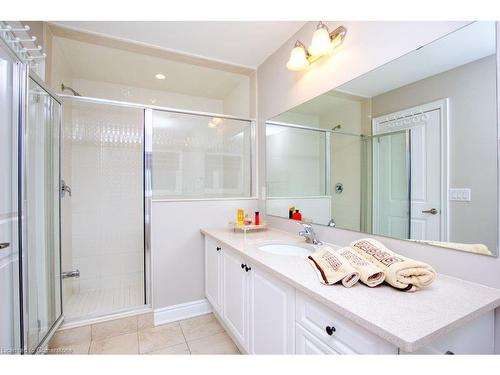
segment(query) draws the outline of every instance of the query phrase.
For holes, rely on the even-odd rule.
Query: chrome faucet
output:
[[[307,243],[310,243],[316,245],[321,245],[322,243],[318,238],[313,228],[310,224],[300,223],[303,226],[304,230],[299,232],[299,236],[301,236],[305,238]]]

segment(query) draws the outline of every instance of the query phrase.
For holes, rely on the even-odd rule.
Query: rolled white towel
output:
[[[332,248],[324,246],[320,249],[310,256],[308,257],[308,261],[316,272],[321,283],[328,285],[332,285],[340,281],[341,281],[343,286],[347,287],[351,287],[359,280],[360,276],[356,269],[351,266],[347,260],[337,253]]]
[[[385,281],[392,286],[399,289],[410,292],[429,286],[434,280],[436,276],[435,270],[429,265],[425,263],[411,259],[395,253],[390,250],[377,240],[369,238],[353,241],[350,245],[356,252],[372,263],[383,270],[385,274]]]
[[[360,275],[360,281],[366,285],[370,287],[374,287],[382,283],[385,279],[385,275],[383,271],[378,267],[374,264],[365,259],[364,257],[358,254],[355,250],[350,247],[344,247],[336,251],[341,255],[341,256],[348,260],[351,266],[357,270]]]

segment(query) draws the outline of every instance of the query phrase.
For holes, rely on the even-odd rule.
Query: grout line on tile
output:
[[[186,338],[186,337],[181,324],[180,325],[180,320],[179,323],[178,323],[181,330],[181,332],[184,338],[185,343],[188,349],[190,355],[192,354],[191,351],[188,341]]]

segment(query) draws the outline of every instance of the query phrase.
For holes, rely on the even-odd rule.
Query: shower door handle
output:
[[[61,180],[61,198],[64,197],[66,192],[68,193],[69,197],[73,196],[72,195],[72,191],[70,186],[66,184],[64,180]]]
[[[62,272],[61,275],[63,279],[70,278],[79,278],[80,276],[80,271],[77,269],[72,271]]]

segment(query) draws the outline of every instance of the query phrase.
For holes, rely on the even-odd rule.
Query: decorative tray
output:
[[[267,225],[268,224],[264,223],[257,225],[253,224],[247,225],[240,225],[235,222],[230,222],[229,225],[234,231],[240,231],[244,232],[253,231],[265,230],[267,229]]]

